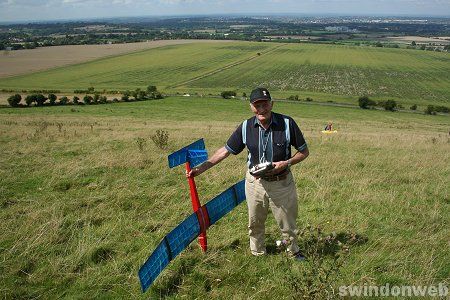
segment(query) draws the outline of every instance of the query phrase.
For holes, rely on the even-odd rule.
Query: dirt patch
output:
[[[33,49],[12,51],[3,51],[0,55],[0,78],[35,72],[57,67],[80,63],[105,57],[117,55],[154,48],[170,45],[205,42],[230,42],[228,41],[202,40],[162,40],[160,41],[153,41],[137,43],[94,45],[73,45],[63,46],[45,47]]]

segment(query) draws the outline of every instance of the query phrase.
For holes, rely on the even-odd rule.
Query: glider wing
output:
[[[200,235],[200,227],[197,213],[193,213],[166,236],[163,239],[154,251],[140,269],[139,274],[142,290],[145,292],[166,266],[194,240]],[[208,216],[209,214],[210,225],[215,223],[238,205],[245,200],[245,181],[242,180],[211,200],[205,205]]]

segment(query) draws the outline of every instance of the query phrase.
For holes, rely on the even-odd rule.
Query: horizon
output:
[[[178,14],[156,15],[122,15],[98,17],[83,17],[65,18],[43,19],[27,19],[7,21],[0,21],[0,25],[22,25],[38,23],[44,24],[47,23],[56,23],[85,22],[110,21],[115,19],[119,20],[134,19],[148,19],[189,18],[216,17],[281,17],[314,18],[328,18],[332,17],[339,18],[351,17],[372,18],[417,18],[421,19],[426,18],[441,19],[450,19],[450,15],[429,15],[419,14],[415,15],[411,14],[398,14],[394,15],[390,14],[348,14],[326,13],[321,14],[309,13],[230,13],[226,14],[220,13],[212,13],[208,14]]]
[[[132,18],[150,18],[212,16],[276,16],[325,17],[409,17],[450,18],[450,1],[438,0],[425,1],[419,0],[380,0],[376,1],[360,0],[356,6],[354,0],[306,0],[299,3],[293,0],[265,0],[261,1],[251,0],[231,0],[226,2],[222,0],[208,1],[207,6],[204,0],[115,0],[111,1],[103,0],[0,0],[0,24],[42,23],[41,22],[75,21]]]

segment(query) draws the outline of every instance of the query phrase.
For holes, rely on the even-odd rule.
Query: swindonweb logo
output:
[[[382,286],[367,285],[357,286],[353,285],[347,286],[339,286],[339,296],[344,297],[426,297],[424,296],[433,297],[446,297],[449,291],[447,285],[443,283],[439,283],[438,285],[432,285],[424,286],[420,285],[414,286],[415,285],[407,286],[408,285],[401,286],[391,285],[388,283]]]

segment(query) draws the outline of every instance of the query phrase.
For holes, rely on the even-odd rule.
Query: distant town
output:
[[[359,46],[390,47],[395,48],[399,47],[433,51],[449,51],[450,37],[450,18],[424,17],[341,17],[283,16],[279,15],[267,16],[197,16],[175,17],[145,17],[68,21],[54,21],[19,24],[8,24],[0,25],[0,50],[9,51],[42,47],[64,45],[108,44],[142,42],[153,40],[192,39],[240,40],[263,42],[289,42],[326,43],[349,44]]]

